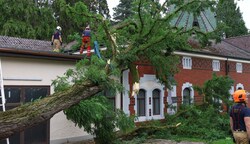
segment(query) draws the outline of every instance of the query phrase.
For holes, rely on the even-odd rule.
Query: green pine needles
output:
[[[75,69],[69,69],[62,77],[58,77],[52,84],[56,93],[62,91],[69,89],[73,84],[77,84],[86,81],[90,81],[94,83],[97,83],[103,86],[103,91],[100,93],[69,108],[64,111],[68,119],[75,123],[78,127],[82,128],[87,132],[95,136],[95,142],[104,144],[109,143],[113,143],[116,138],[116,133],[114,132],[118,129],[123,132],[128,132],[134,128],[134,117],[128,117],[123,111],[116,109],[112,106],[107,98],[110,95],[115,95],[123,90],[122,85],[117,81],[115,77],[120,75],[118,70],[111,66],[107,65],[105,61],[96,57],[97,56],[92,56],[91,60],[83,60],[78,62]],[[109,73],[105,72],[108,68]],[[116,65],[114,64],[111,63],[111,65]]]

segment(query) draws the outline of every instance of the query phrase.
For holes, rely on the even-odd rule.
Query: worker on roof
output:
[[[61,31],[62,29],[59,25],[58,27],[57,25],[56,30],[52,36],[52,40],[51,45],[53,45],[53,51],[58,52],[60,51],[60,47],[62,46],[62,42]]]
[[[82,44],[80,50],[80,54],[82,54],[84,49],[87,48],[87,57],[90,57],[91,56],[91,52],[89,51],[91,51],[91,47],[90,43],[91,39],[91,32],[89,24],[84,30],[82,33]]]
[[[247,102],[248,104],[247,92],[244,90],[240,89],[236,91],[235,91],[233,95],[233,100],[235,104],[230,110],[230,125],[233,136],[235,140],[236,144],[248,144],[250,139],[250,109],[246,107]]]

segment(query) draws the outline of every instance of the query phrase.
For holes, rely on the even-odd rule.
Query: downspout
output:
[[[228,58],[227,59],[225,63],[225,75],[228,76],[229,71]]]
[[[121,109],[123,112],[123,92],[120,93],[121,98],[120,103]],[[123,72],[126,70],[122,70],[121,73],[120,81],[123,87]]]
[[[225,75],[228,76],[229,74],[229,69],[228,60],[228,56],[225,62]],[[226,112],[229,112],[229,105],[227,103],[226,108]]]

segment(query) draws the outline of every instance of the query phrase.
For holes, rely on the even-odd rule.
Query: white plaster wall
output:
[[[117,92],[115,96],[115,108],[120,109],[121,109],[121,93],[119,92]],[[120,83],[121,83],[121,78],[120,77],[112,76],[110,77],[115,80]]]
[[[123,84],[125,91],[124,89],[123,96],[123,109],[124,113],[128,114],[129,115],[130,115],[129,106],[130,102],[129,95],[129,89],[130,91],[129,84],[129,80],[128,82],[129,78],[129,70],[125,70],[127,71],[123,71],[123,78],[122,76],[123,80]]]
[[[176,98],[177,99],[176,89],[176,85],[172,85],[172,87],[171,85],[172,89],[168,89],[168,95],[167,100],[168,104],[172,106],[174,108],[172,108],[169,106],[167,110],[168,114],[175,114],[177,111],[177,102],[173,103],[172,100],[172,98]]]
[[[61,76],[65,73],[67,69],[72,68],[74,67],[75,63],[76,62],[58,61],[44,60],[38,59],[34,59],[14,58],[1,58],[2,64],[2,68],[4,81],[4,85],[51,85],[52,80],[54,80],[57,76]],[[16,80],[4,80],[6,79],[18,79]],[[21,80],[23,79],[30,79],[28,80]]]
[[[3,57],[1,59],[3,75],[4,81],[4,85],[39,85],[50,86],[52,82],[57,76],[61,76],[70,68],[74,68],[75,62],[71,61],[61,61],[37,59],[25,58],[11,58]],[[62,140],[59,142],[67,142],[69,138],[84,136],[88,135],[84,130],[77,127],[72,122],[67,120],[63,112],[59,112],[51,118],[50,123],[50,141]],[[54,93],[53,87],[51,87],[51,94]],[[11,78],[13,80],[7,80]],[[55,143],[57,142],[52,142]]]

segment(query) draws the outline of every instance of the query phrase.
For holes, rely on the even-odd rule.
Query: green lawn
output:
[[[212,142],[212,144],[234,144],[232,138],[225,138],[227,139],[223,139]]]
[[[198,142],[202,142],[210,144],[234,144],[233,140],[231,139],[233,138],[228,137],[224,139],[220,139],[215,141],[209,142],[203,141],[205,140],[190,138],[176,137],[172,137],[173,139],[172,140],[179,142],[183,141]]]

